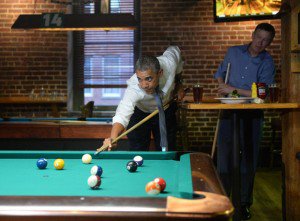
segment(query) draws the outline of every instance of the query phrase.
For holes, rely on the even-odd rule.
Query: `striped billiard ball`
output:
[[[101,166],[97,165],[96,165],[92,167],[90,171],[91,174],[93,175],[97,175],[101,177],[101,176],[103,172],[103,170]]]
[[[147,183],[145,187],[145,191],[149,194],[152,195],[156,195],[160,193],[161,191],[161,187],[158,183],[154,181],[151,181]]]
[[[87,184],[88,182],[88,184],[91,189],[98,189],[101,184],[101,177],[97,175],[91,175],[88,179]]]
[[[157,178],[156,179],[155,177],[154,182],[158,183],[161,187],[161,191],[164,191],[166,187],[166,182],[163,178],[159,177]]]
[[[142,166],[143,164],[143,158],[140,156],[136,156],[132,159],[137,163],[138,166]]]

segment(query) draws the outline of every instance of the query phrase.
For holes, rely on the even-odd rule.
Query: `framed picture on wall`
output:
[[[214,18],[215,22],[241,21],[248,20],[270,19],[274,19],[279,18],[278,13],[280,9],[281,5],[281,0],[214,0]]]

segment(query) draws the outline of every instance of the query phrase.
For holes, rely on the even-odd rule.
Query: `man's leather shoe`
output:
[[[251,218],[251,214],[250,210],[248,206],[241,206],[241,219],[244,220],[249,220]]]

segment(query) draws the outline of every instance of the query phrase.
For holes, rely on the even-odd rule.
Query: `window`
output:
[[[123,83],[119,80],[121,76],[120,75],[120,70],[122,70],[122,68],[120,66],[120,57],[118,56],[106,56],[103,58],[103,62],[102,65],[104,69],[104,73],[108,73],[108,75],[104,76],[103,81],[104,82],[106,82],[106,84],[121,83],[119,84]],[[119,88],[106,88],[102,89],[103,98],[111,99],[116,98],[117,98],[119,102],[119,98],[121,98],[121,89]]]
[[[110,108],[112,111],[118,105],[126,88],[126,81],[131,77],[134,72],[134,65],[138,52],[138,30],[107,31],[90,31],[73,32],[73,41],[74,55],[73,64],[74,75],[73,84],[74,110],[79,110],[80,106],[94,100],[95,107],[100,110]],[[110,13],[128,13],[135,14],[138,7],[135,0],[110,0]],[[85,13],[94,13],[94,3],[90,3],[79,9]]]
[[[84,70],[88,70],[86,71],[91,72],[92,67],[91,60],[93,60],[89,57],[86,57],[84,63]],[[92,88],[85,88],[84,91],[84,97],[92,97],[93,95]],[[86,80],[87,85],[88,84],[92,84],[93,83],[89,80]]]

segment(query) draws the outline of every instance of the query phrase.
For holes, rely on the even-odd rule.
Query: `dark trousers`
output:
[[[130,151],[148,151],[150,146],[151,134],[152,133],[154,138],[155,144],[155,151],[161,151],[160,141],[159,118],[158,114],[153,117],[131,132],[127,135],[130,145]],[[165,110],[165,114],[167,131],[168,147],[169,151],[175,150],[176,140],[177,124],[176,119],[177,103],[173,103]],[[142,111],[136,107],[128,125],[127,130],[136,124],[149,115],[149,114]]]
[[[255,173],[256,171],[259,152],[259,144],[261,139],[263,119],[263,112],[260,110],[250,110],[244,111],[244,110],[239,112],[240,120],[240,159],[241,187],[241,205],[251,206],[253,200],[252,197]],[[217,167],[224,187],[227,194],[230,195],[232,185],[232,158],[233,142],[232,113],[229,111],[224,111],[220,119],[220,124],[218,140],[217,161]]]

